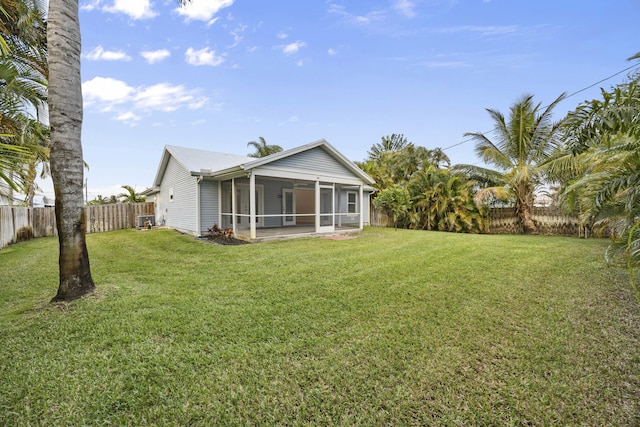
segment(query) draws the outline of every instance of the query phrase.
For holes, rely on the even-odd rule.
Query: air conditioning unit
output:
[[[155,216],[153,215],[141,215],[137,217],[137,227],[140,228],[150,228],[151,226],[155,226]]]

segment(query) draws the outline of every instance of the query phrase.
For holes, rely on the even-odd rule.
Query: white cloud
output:
[[[196,20],[207,22],[207,25],[212,25],[218,19],[213,17],[219,10],[233,5],[234,0],[193,0],[185,5],[177,8],[175,10],[178,14],[184,16],[187,21]]]
[[[116,120],[124,122],[128,124],[133,125],[142,119],[142,117],[130,111],[128,111],[120,114],[116,116]]]
[[[130,61],[131,57],[125,53],[121,51],[105,51],[103,47],[99,45],[84,55],[85,58],[96,61],[102,60],[107,61]]]
[[[283,32],[279,32],[276,36],[278,38],[283,40],[289,37],[289,35],[288,34]]]
[[[446,69],[463,68],[470,67],[470,64],[460,61],[431,61],[423,63],[427,68],[438,69]]]
[[[411,1],[407,0],[396,0],[393,6],[393,8],[402,14],[408,17],[414,17],[416,14],[414,9],[415,5]]]
[[[206,97],[201,95],[199,90],[188,89],[182,85],[171,85],[167,83],[161,83],[145,87],[133,87],[122,81],[111,78],[96,77],[82,84],[84,104],[87,107],[94,107],[100,112],[115,112],[114,119],[130,124],[134,124],[144,116],[150,114],[154,111],[171,112],[182,108],[199,109],[205,106],[210,100]]]
[[[278,126],[283,126],[289,124],[296,123],[299,121],[298,117],[294,115],[295,116],[290,116],[286,121],[280,122],[279,121]]]
[[[230,35],[232,36],[234,40],[233,44],[229,46],[229,48],[233,48],[237,46],[243,38],[243,34],[244,32],[248,27],[245,25],[238,25],[234,30],[230,31]]]
[[[153,51],[143,51],[139,53],[149,64],[153,64],[162,61],[167,58],[172,54],[166,49],[160,49]]]
[[[185,53],[185,57],[188,64],[198,66],[203,65],[218,66],[224,62],[226,59],[222,56],[217,56],[215,51],[211,50],[208,48],[204,48],[200,50],[196,50],[190,47]]]
[[[331,3],[329,6],[329,12],[337,15],[341,17],[349,23],[359,25],[364,25],[384,20],[386,16],[384,12],[380,11],[371,11],[364,15],[358,15],[347,12],[344,6]]]
[[[188,91],[183,85],[173,86],[165,83],[161,83],[144,88],[139,89],[133,97],[133,100],[136,107],[143,110],[157,110],[167,112],[175,111],[182,107],[187,107],[193,109],[199,108],[207,102],[205,98],[199,96],[193,91]]]
[[[133,19],[149,19],[156,16],[157,12],[153,10],[153,6],[150,0],[114,0],[112,6],[104,6],[101,10],[112,13],[122,13],[127,15]]]
[[[101,4],[101,0],[92,0],[90,1],[81,3],[79,6],[80,10],[87,11],[91,11],[98,8]]]
[[[94,104],[99,104],[101,110],[105,111],[109,111],[113,105],[121,104],[127,102],[134,91],[133,87],[128,86],[125,82],[110,78],[96,77],[91,80],[87,81],[82,84],[83,101],[85,106],[90,106]]]
[[[327,54],[331,56],[334,56],[338,54],[336,53],[338,53],[336,49],[331,48],[327,50]]]
[[[441,33],[450,33],[471,32],[478,33],[484,36],[497,36],[511,34],[518,32],[518,26],[514,25],[510,25],[506,26],[460,26],[443,28],[435,31]]]
[[[282,46],[277,46],[282,50],[285,55],[291,55],[297,53],[302,47],[306,46],[306,43],[302,41],[298,41]]]

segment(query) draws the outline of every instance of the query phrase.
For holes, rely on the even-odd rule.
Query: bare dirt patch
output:
[[[350,234],[332,234],[334,235],[329,235],[321,237],[324,239],[333,240],[345,240],[354,239],[358,237],[358,236]]]

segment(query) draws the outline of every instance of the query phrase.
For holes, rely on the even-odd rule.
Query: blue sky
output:
[[[465,132],[490,131],[493,127],[485,107],[507,112],[510,105],[527,92],[545,106],[563,92],[573,93],[634,64],[625,59],[640,51],[637,19],[640,13],[638,0],[368,0],[308,0],[300,1],[195,0],[183,9],[172,0],[80,0],[84,112],[83,143],[90,197],[120,193],[120,185],[130,185],[141,191],[151,185],[164,145],[177,145],[236,154],[249,154],[248,142],[264,137],[268,143],[290,148],[324,138],[351,160],[364,160],[368,149],[385,135],[401,133],[414,143],[428,148],[456,146],[446,150],[453,163],[478,163],[472,142],[461,143]],[[558,119],[585,99],[599,97],[599,89],[623,82],[626,72],[562,102],[555,111]],[[52,185],[47,181],[40,183],[45,195],[52,195]]]

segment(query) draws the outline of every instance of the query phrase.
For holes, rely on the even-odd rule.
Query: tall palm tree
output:
[[[49,66],[49,89],[48,96],[51,132],[50,149],[50,165],[56,200],[55,208],[60,250],[59,258],[60,276],[58,291],[52,301],[60,301],[73,300],[93,291],[95,287],[90,270],[89,256],[86,245],[86,226],[83,191],[84,177],[84,166],[81,139],[81,130],[83,114],[80,68],[81,40],[80,33],[78,0],[49,0],[47,39]],[[180,0],[180,4],[185,4],[187,0]]]
[[[134,188],[128,185],[124,185],[120,187],[126,190],[126,192],[121,193],[117,196],[121,202],[126,203],[138,203],[143,202],[147,199],[139,193],[134,190]]]
[[[84,180],[84,167],[81,140],[81,132],[83,113],[80,71],[81,38],[78,11],[78,0],[50,0],[49,6],[47,40],[49,49],[49,106],[51,130],[50,153],[50,163],[56,201],[55,210],[59,241],[59,262],[60,272],[58,292],[52,301],[65,301],[75,299],[93,291],[95,287],[91,274],[88,253],[86,245],[86,223],[83,188]]]
[[[253,147],[256,151],[247,155],[250,157],[254,157],[259,158],[263,157],[283,151],[282,147],[278,145],[274,145],[268,144],[264,138],[260,136],[259,139],[260,142],[252,141],[248,142],[247,145]]]
[[[392,134],[381,138],[381,142],[373,145],[371,149],[367,152],[369,160],[377,160],[381,158],[384,153],[393,152],[397,152],[402,150],[410,144],[407,139],[403,134]]]
[[[532,219],[532,211],[536,187],[544,182],[546,173],[543,167],[553,153],[560,145],[560,133],[562,121],[552,122],[552,109],[566,97],[563,93],[544,109],[539,104],[534,104],[532,95],[525,95],[510,107],[510,114],[508,120],[497,110],[487,109],[494,122],[494,142],[482,133],[466,133],[464,137],[470,137],[476,141],[475,153],[486,163],[493,165],[496,169],[483,168],[472,165],[457,165],[454,169],[464,171],[472,179],[484,184],[485,188],[481,190],[480,195],[500,197],[508,195],[510,199],[515,201],[516,212],[525,233],[533,233],[538,230]]]

